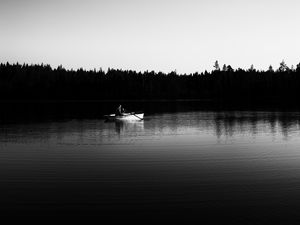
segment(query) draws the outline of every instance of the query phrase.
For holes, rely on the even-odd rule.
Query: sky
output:
[[[267,70],[270,64],[275,68],[279,68],[279,64],[283,59],[289,66],[300,63],[300,32],[299,28],[300,18],[300,0],[163,0],[46,0],[0,0],[0,62],[15,62],[33,64],[49,64],[54,67],[61,65],[66,68],[103,69],[111,68],[128,69],[140,71],[150,70],[168,72],[175,70],[179,73],[190,73],[213,69],[214,62],[218,60],[221,65],[228,64],[235,68],[249,69],[252,63],[256,69]]]

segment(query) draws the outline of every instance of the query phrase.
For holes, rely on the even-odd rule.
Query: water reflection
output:
[[[118,134],[123,134],[127,132],[134,133],[139,133],[144,131],[144,121],[117,121],[112,123],[115,123],[115,129]]]
[[[130,137],[132,139],[142,136],[191,135],[198,135],[209,134],[219,139],[245,135],[254,138],[262,135],[276,137],[280,136],[287,140],[292,135],[298,132],[300,127],[300,113],[296,112],[264,112],[240,111],[234,112],[230,111],[216,112],[196,112],[174,113],[148,115],[145,121],[128,122],[124,121],[106,123],[102,120],[77,120],[40,123],[1,124],[0,129],[0,142],[19,142],[59,140],[67,140],[65,139],[84,141],[98,141],[99,143],[107,141],[111,142]]]
[[[214,128],[216,132],[217,137],[228,136],[233,136],[236,134],[248,134],[254,136],[256,136],[262,133],[267,134],[275,135],[280,133],[286,140],[291,132],[299,130],[299,126],[300,116],[298,112],[219,112],[215,113],[214,120]]]

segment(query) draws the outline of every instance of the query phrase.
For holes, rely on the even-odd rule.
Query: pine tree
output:
[[[215,71],[220,71],[220,67],[217,59],[214,64]]]

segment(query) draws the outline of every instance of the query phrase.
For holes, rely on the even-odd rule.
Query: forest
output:
[[[59,101],[74,100],[95,100],[100,101],[123,100],[192,100],[239,101],[247,101],[251,102],[260,101],[288,101],[297,102],[300,95],[300,63],[295,67],[289,68],[284,61],[281,62],[278,69],[274,69],[271,65],[267,71],[256,70],[253,65],[248,69],[234,69],[229,65],[223,65],[221,69],[217,60],[213,65],[214,69],[210,72],[206,71],[200,73],[184,74],[177,74],[175,71],[168,73],[150,71],[138,72],[130,70],[110,69],[103,71],[102,69],[86,70],[81,69],[73,70],[67,70],[60,66],[53,68],[49,65],[37,65],[0,63],[0,100],[36,100],[40,101],[49,100]]]

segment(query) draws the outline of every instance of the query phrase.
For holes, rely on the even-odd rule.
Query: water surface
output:
[[[295,221],[299,219],[297,210],[300,205],[300,112],[260,111],[198,111],[193,111],[146,114],[144,121],[123,123],[107,122],[100,118],[52,120],[33,122],[2,123],[0,129],[0,206],[2,215],[14,215],[75,216],[99,216],[103,218],[139,218],[139,222],[161,219],[202,219],[225,221],[247,224],[273,221],[280,222]]]

